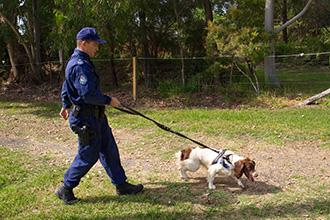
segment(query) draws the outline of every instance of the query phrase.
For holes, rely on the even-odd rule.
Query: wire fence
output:
[[[137,91],[139,97],[143,96],[144,87],[162,93],[171,93],[217,91],[227,89],[238,89],[244,91],[253,91],[251,83],[246,76],[233,66],[230,57],[223,56],[211,59],[207,57],[179,58],[149,58],[137,57],[136,68],[136,73]],[[329,60],[330,52],[317,53],[281,55],[275,56],[277,77],[280,83],[282,90],[290,90],[299,93],[313,93],[322,91],[330,87],[330,70]],[[100,76],[102,86],[107,90],[119,87],[132,87],[133,82],[132,75],[132,58],[117,58],[115,59],[93,59],[96,71]],[[64,65],[57,61],[48,61],[39,63],[45,76],[45,82],[56,83],[61,83],[64,78]],[[261,64],[256,67],[256,76],[262,90],[267,90],[271,87],[265,80],[263,65]],[[11,68],[9,64],[3,63],[0,66],[0,77],[7,78]],[[29,63],[23,63],[16,66],[22,71],[29,71]]]

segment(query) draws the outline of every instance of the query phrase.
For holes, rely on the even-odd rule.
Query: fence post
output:
[[[133,96],[133,100],[136,101],[137,97],[135,96],[137,95],[136,90],[137,90],[136,85],[136,64],[137,66],[136,61],[136,56],[133,56],[132,59],[132,69],[133,73],[132,75],[133,89],[132,87],[133,91],[132,92]]]

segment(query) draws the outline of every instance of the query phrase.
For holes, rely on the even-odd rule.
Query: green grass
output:
[[[294,183],[284,189],[265,182],[257,182],[256,185],[262,187],[262,191],[254,190],[231,192],[226,187],[218,186],[217,191],[209,191],[204,183],[197,180],[186,182],[179,180],[176,173],[167,172],[164,166],[172,157],[178,143],[182,143],[182,140],[157,128],[152,122],[111,109],[107,113],[111,126],[116,130],[127,129],[137,132],[138,144],[147,160],[144,162],[156,164],[155,170],[146,171],[146,189],[144,193],[136,196],[117,196],[113,187],[104,172],[94,168],[83,178],[81,184],[75,190],[75,195],[83,200],[72,206],[66,206],[52,194],[59,184],[68,165],[54,156],[49,149],[46,156],[37,152],[32,153],[23,147],[0,146],[0,219],[284,219],[330,219],[330,183],[320,179],[319,175],[309,178],[300,174],[292,174],[291,179]],[[239,142],[249,139],[261,141],[283,147],[291,143],[308,141],[329,150],[330,122],[329,108],[279,109],[247,108],[238,110],[220,109],[138,109],[138,110],[164,124],[193,138],[206,137],[206,144],[211,140],[217,141],[219,137]],[[0,134],[12,136],[18,139],[30,137],[42,143],[48,143],[53,147],[53,143],[66,143],[74,138],[63,121],[58,117],[59,105],[51,103],[8,102],[0,101]],[[138,182],[139,170],[130,175],[132,182]],[[120,147],[133,150],[136,146],[131,143]],[[329,171],[325,168],[318,171],[324,175]]]
[[[247,136],[262,140],[269,143],[282,144],[289,142],[309,140],[318,141],[325,147],[329,147],[330,125],[330,116],[328,108],[297,108],[275,109],[252,108],[236,110],[220,109],[207,109],[185,109],[181,110],[169,109],[164,110],[156,109],[153,110],[137,109],[142,113],[171,128],[188,136],[193,136],[197,133],[204,135],[213,137],[222,136],[229,138],[235,138],[243,136]],[[48,127],[42,127],[36,123],[36,126],[28,126],[34,121],[43,118],[48,126],[59,122],[58,112],[60,108],[59,104],[21,103],[16,103],[0,102],[0,109],[12,117],[19,117],[23,116],[29,129],[35,130],[44,129],[52,129]],[[164,131],[160,130],[154,123],[138,116],[129,115],[110,108],[106,112],[111,125],[116,128],[147,129],[152,130],[156,130],[156,135],[164,135]],[[0,125],[0,130],[7,128],[3,122]],[[22,136],[27,135],[24,130],[20,130]],[[18,122],[21,126],[22,121]]]
[[[316,67],[308,66],[303,67],[289,67],[281,68],[278,72],[278,79],[282,82],[283,86],[286,90],[287,94],[290,91],[294,91],[306,94],[312,95],[323,91],[329,88],[330,78],[330,71],[329,67],[324,67],[322,68],[318,66]]]
[[[30,156],[22,151],[14,151],[0,146],[1,187],[0,196],[0,218],[5,219],[157,219],[197,219],[226,217],[226,219],[249,218],[285,218],[294,219],[306,215],[312,218],[330,216],[330,199],[327,185],[320,186],[316,183],[312,185],[308,185],[305,179],[298,178],[301,183],[300,188],[293,187],[286,191],[276,191],[263,195],[234,194],[224,191],[209,192],[208,200],[203,199],[206,189],[196,188],[194,184],[178,182],[162,182],[159,178],[155,180],[156,187],[150,188],[140,195],[119,197],[114,194],[113,187],[106,178],[96,175],[83,179],[75,194],[81,198],[82,202],[72,206],[66,206],[52,194],[61,177],[64,170],[61,166],[48,166],[48,158]]]
[[[225,136],[229,138],[236,138],[242,136],[250,136],[271,143],[278,143],[282,144],[286,142],[309,140],[319,140],[326,143],[330,135],[330,115],[328,109],[317,109],[305,108],[303,109],[283,109],[279,110],[263,109],[222,110],[212,109],[196,109],[174,110],[157,110],[153,111],[143,110],[139,110],[143,113],[175,130],[191,136],[195,133],[201,133],[208,136]],[[152,128],[156,129],[156,125],[140,117],[117,113],[112,110],[109,116],[111,123],[114,126],[121,128],[127,127],[134,128]]]

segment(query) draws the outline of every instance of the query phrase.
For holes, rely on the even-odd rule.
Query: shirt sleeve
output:
[[[69,98],[67,88],[67,84],[65,79],[62,85],[61,96],[62,107],[66,109],[70,108],[72,105],[72,104]]]
[[[84,103],[94,105],[106,105],[110,104],[112,98],[108,96],[103,94],[100,90],[99,84],[96,77],[94,73],[89,70],[89,68],[83,65],[76,65],[78,66],[74,67],[73,74],[74,78],[72,81],[80,97],[83,99]]]

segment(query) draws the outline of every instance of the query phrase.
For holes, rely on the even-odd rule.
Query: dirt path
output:
[[[258,184],[252,185],[254,189],[261,193],[269,191],[269,185],[284,190],[301,178],[307,178],[312,185],[315,181],[323,183],[330,183],[330,151],[308,142],[292,144],[286,147],[272,146],[251,140],[239,144],[232,140],[221,140],[223,146],[229,146],[236,144],[236,151],[243,155],[248,155],[256,160],[259,176],[257,180]],[[176,175],[177,171],[174,158],[165,160],[151,152],[151,153],[144,151],[143,144],[151,144],[149,143],[143,143],[139,131],[131,131],[117,129],[114,134],[120,147],[122,164],[125,168],[127,173],[134,174],[134,177],[142,181],[150,181],[150,176],[161,175],[163,173]],[[47,155],[52,158],[50,162],[59,165],[66,164],[68,167],[76,152],[76,144],[73,138],[62,143],[49,141],[45,142],[36,141],[32,137],[26,138],[18,138],[8,134],[5,136],[0,134],[0,145],[12,149],[23,149],[33,155]],[[205,170],[200,171],[190,176],[197,179],[205,176]],[[102,169],[99,162],[94,169]],[[152,142],[155,143],[153,147],[157,147],[157,142]]]

